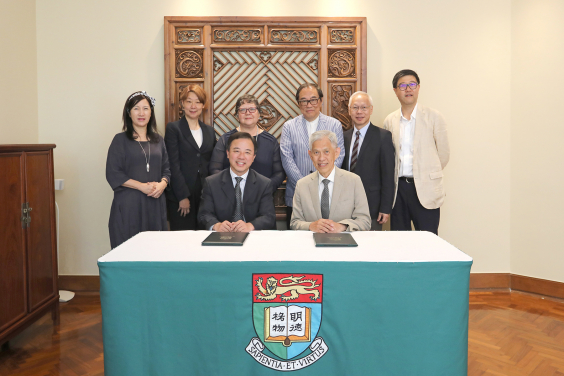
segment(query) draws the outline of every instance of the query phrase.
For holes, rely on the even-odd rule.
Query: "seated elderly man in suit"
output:
[[[219,173],[206,178],[203,187],[202,202],[198,216],[199,222],[207,229],[222,232],[248,232],[254,230],[264,230],[275,229],[275,210],[272,195],[272,181],[249,168],[255,159],[257,148],[257,142],[251,135],[245,132],[237,132],[229,137],[226,152],[231,166]]]
[[[334,161],[340,154],[337,136],[332,131],[325,130],[314,132],[309,139],[309,149],[308,153],[317,171],[306,176],[297,182],[293,200],[293,210],[291,222],[291,230],[307,230],[325,233],[336,233],[346,231],[368,231],[371,227],[371,219],[366,195],[360,176],[334,166]]]

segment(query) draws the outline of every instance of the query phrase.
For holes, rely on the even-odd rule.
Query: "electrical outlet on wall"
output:
[[[55,190],[63,190],[64,188],[64,179],[55,179]]]

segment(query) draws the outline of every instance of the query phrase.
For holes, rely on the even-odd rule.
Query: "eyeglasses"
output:
[[[361,111],[362,112],[367,112],[371,107],[362,106],[362,107],[353,106],[352,108],[351,106],[352,111],[355,112]]]
[[[317,105],[319,101],[319,98],[311,98],[313,99],[305,100],[300,100],[298,101],[299,105],[305,107],[309,104],[310,104],[313,106]]]
[[[255,113],[257,111],[257,107],[252,107],[248,108],[239,108],[238,111],[241,114],[247,113],[247,112],[251,114]]]
[[[419,84],[415,82],[411,82],[408,84],[404,83],[400,84],[397,86],[401,91],[405,91],[407,88],[408,87],[412,89],[413,90],[415,90]]]

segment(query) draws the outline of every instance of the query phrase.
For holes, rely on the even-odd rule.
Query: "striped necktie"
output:
[[[243,210],[242,203],[242,194],[240,186],[240,182],[244,179],[240,177],[236,177],[235,196],[236,201],[235,202],[235,208],[233,216],[233,222],[236,222],[240,220],[244,220]]]
[[[358,157],[359,139],[360,135],[360,131],[357,130],[356,134],[356,138],[353,147],[353,149],[351,157],[350,168],[350,172],[354,172],[354,171],[356,167]]]

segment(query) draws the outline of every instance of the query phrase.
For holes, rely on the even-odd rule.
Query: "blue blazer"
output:
[[[280,144],[282,163],[284,169],[287,175],[285,202],[287,206],[292,207],[293,203],[293,197],[297,181],[316,170],[308,154],[309,146],[309,138],[306,121],[302,114],[299,116],[286,122],[283,127]],[[329,130],[336,134],[338,141],[338,146],[341,148],[339,157],[335,161],[335,165],[340,168],[344,158],[345,152],[342,126],[340,122],[335,118],[320,114],[317,130]]]

